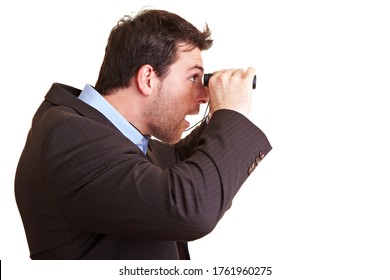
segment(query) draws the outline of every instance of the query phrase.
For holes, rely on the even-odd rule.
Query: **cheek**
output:
[[[192,92],[188,90],[187,91],[183,91],[178,94],[177,94],[172,98],[169,100],[170,104],[177,113],[178,114],[187,114],[189,109],[193,106],[194,102],[193,92]]]
[[[194,106],[195,95],[198,91],[194,89],[194,85],[179,85],[179,84],[174,87],[172,86],[167,87],[166,84],[163,88],[161,94],[162,100],[159,100],[165,105],[166,111],[161,112],[176,118],[184,118]]]
[[[182,117],[184,113],[184,107],[181,100],[179,99],[167,98],[161,103],[160,103],[159,110],[159,119],[165,123],[169,123],[177,125],[177,124]]]

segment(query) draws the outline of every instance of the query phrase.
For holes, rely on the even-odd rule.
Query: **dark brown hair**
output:
[[[111,31],[105,51],[105,55],[95,87],[97,91],[103,94],[108,94],[114,89],[128,87],[130,83],[130,79],[134,76],[142,65],[149,64],[153,67],[158,76],[163,77],[167,73],[169,66],[175,62],[177,55],[178,44],[181,43],[189,44],[192,48],[199,48],[201,51],[209,49],[212,45],[211,33],[206,23],[203,31],[199,30],[189,22],[177,15],[163,10],[143,10],[134,17],[130,16],[124,16]]]

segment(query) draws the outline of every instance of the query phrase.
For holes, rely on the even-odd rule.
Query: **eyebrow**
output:
[[[204,72],[204,68],[200,66],[195,66],[191,67],[187,70],[190,71],[194,69],[197,69],[202,71],[203,72]]]

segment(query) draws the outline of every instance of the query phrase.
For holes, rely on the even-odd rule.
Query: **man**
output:
[[[207,26],[202,32],[177,15],[161,10],[144,10],[133,18],[125,17],[113,28],[108,41],[105,56],[95,88],[88,85],[82,91],[63,84],[53,84],[35,115],[16,173],[15,184],[16,199],[23,222],[32,259],[189,259],[187,242],[200,238],[211,232],[230,206],[235,195],[248,176],[272,148],[263,132],[247,119],[251,101],[251,86],[255,71],[252,67],[247,70],[232,69],[215,72],[207,88],[202,85],[203,68],[201,52],[211,47],[210,31]],[[209,118],[184,139],[180,140],[182,133],[189,125],[185,116],[198,113],[200,105],[208,102],[211,110]]]

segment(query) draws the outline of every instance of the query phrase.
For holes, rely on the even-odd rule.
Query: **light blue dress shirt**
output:
[[[148,144],[149,138],[144,136],[132,125],[117,111],[111,105],[106,99],[91,86],[87,84],[82,91],[78,98],[84,102],[91,106],[100,112],[117,127],[118,130],[131,141],[140,148],[141,151],[146,155]]]

